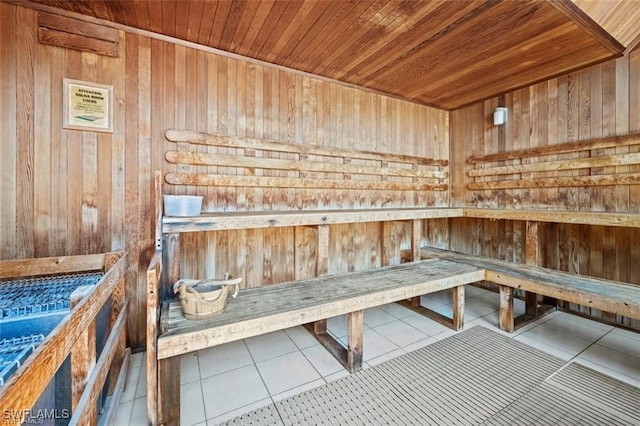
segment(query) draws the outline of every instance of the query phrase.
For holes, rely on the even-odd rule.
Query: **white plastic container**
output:
[[[172,195],[164,195],[164,214],[167,216],[199,216],[201,213],[203,196]]]

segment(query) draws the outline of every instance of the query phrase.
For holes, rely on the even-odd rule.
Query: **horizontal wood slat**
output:
[[[338,190],[442,191],[448,190],[448,172],[445,168],[448,161],[407,155],[379,153],[331,147],[298,144],[269,140],[204,133],[174,129],[166,131],[165,136],[177,145],[178,151],[168,150],[165,155],[166,162],[176,165],[175,171],[166,172],[165,179],[167,183],[175,185],[234,187],[296,188]],[[206,152],[190,144],[210,146]]]
[[[469,190],[544,188],[578,187],[599,186],[631,185],[640,183],[640,174],[632,170],[627,174],[614,167],[625,166],[634,166],[640,164],[640,153],[627,150],[615,150],[613,156],[611,150],[615,148],[640,145],[640,134],[632,134],[619,137],[605,138],[505,152],[478,157],[472,157],[467,160],[476,167],[468,171],[468,175],[477,180],[468,184]],[[572,157],[556,159],[557,154]],[[503,164],[510,161],[515,164]]]
[[[42,12],[38,14],[38,39],[40,43],[103,55],[113,57],[119,57],[119,32],[117,29],[80,20]]]
[[[46,28],[89,37],[91,38],[117,43],[119,42],[119,31],[114,28],[85,21],[43,12],[38,13],[38,24],[40,28]]]
[[[324,189],[350,189],[373,190],[396,190],[400,191],[411,190],[423,190],[444,191],[448,188],[447,184],[416,183],[410,182],[370,181],[363,181],[339,179],[310,179],[279,177],[269,177],[222,175],[190,173],[167,173],[165,178],[167,183],[178,185],[247,187],[315,188]]]
[[[183,142],[202,145],[220,146],[232,148],[239,148],[302,154],[337,157],[347,157],[352,159],[375,160],[394,162],[402,162],[430,166],[448,166],[448,160],[397,154],[355,150],[336,147],[328,147],[306,144],[289,143],[272,140],[210,134],[186,130],[170,129],[164,134],[168,140],[174,142]]]
[[[633,153],[631,154],[585,158],[569,160],[562,160],[541,162],[507,166],[501,166],[469,170],[469,176],[474,177],[497,175],[506,175],[523,173],[581,169],[588,168],[604,167],[640,164],[640,153]]]
[[[170,151],[166,153],[166,158],[170,163],[179,164],[238,167],[245,168],[255,168],[284,170],[291,171],[308,171],[332,173],[347,173],[368,175],[387,176],[433,178],[440,179],[449,176],[445,171],[415,170],[394,168],[381,166],[375,167],[344,163],[331,163],[307,161],[250,157],[202,153],[190,152]]]
[[[560,154],[578,151],[623,147],[640,144],[640,132],[626,135],[594,139],[587,141],[572,142],[568,143],[535,147],[536,148],[514,150],[506,152],[500,152],[479,156],[471,156],[466,161],[471,164],[494,162],[517,159]]]
[[[580,176],[553,178],[537,178],[533,180],[514,180],[481,182],[471,183],[467,186],[472,190],[491,189],[528,188],[574,187],[589,186],[600,186],[619,185],[640,184],[640,173],[629,173],[627,174],[605,175]]]

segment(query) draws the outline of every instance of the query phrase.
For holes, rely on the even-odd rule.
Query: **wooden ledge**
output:
[[[499,220],[535,221],[539,222],[562,223],[607,226],[631,227],[640,228],[640,214],[624,213],[596,212],[565,211],[553,210],[538,210],[496,209],[472,208],[462,208],[464,217]]]
[[[405,208],[383,209],[322,210],[318,211],[275,211],[241,212],[207,213],[197,217],[163,217],[163,233],[193,232],[202,231],[280,227],[295,226],[311,226],[318,225],[405,220],[462,217],[463,213],[461,208]]]
[[[319,225],[428,219],[445,218],[460,218],[464,217],[497,220],[508,220],[626,227],[640,228],[640,214],[624,213],[545,210],[491,209],[479,208],[383,208],[379,209],[319,210],[309,211],[265,211],[205,213],[197,217],[162,217],[162,232],[166,234],[188,232],[297,226],[315,226]]]

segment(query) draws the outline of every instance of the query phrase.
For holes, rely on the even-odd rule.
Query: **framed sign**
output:
[[[84,82],[65,78],[63,81],[63,92],[64,98],[63,115],[64,117],[63,128],[68,129],[82,130],[113,133],[113,86]]]

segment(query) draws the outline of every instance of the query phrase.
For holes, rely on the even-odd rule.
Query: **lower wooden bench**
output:
[[[242,290],[236,299],[231,299],[221,316],[207,320],[192,321],[184,319],[178,303],[173,301],[161,314],[161,331],[157,341],[158,377],[158,424],[179,424],[180,410],[180,355],[229,342],[341,315],[348,314],[348,344],[346,349],[326,333],[317,337],[351,372],[361,369],[363,348],[363,310],[369,308],[407,299],[442,290],[455,288],[459,293],[457,299],[462,302],[454,307],[454,317],[462,318],[464,307],[464,285],[485,279],[484,270],[467,264],[443,259],[431,259],[421,261],[357,272],[315,278]]]
[[[421,248],[420,255],[421,259],[435,258],[443,260],[447,260],[480,268],[485,270],[485,281],[500,285],[500,328],[505,331],[511,332],[515,330],[516,320],[513,307],[513,289],[521,289],[525,291],[585,306],[635,319],[640,319],[640,286],[632,284],[572,274],[541,267],[514,263],[506,261],[464,254],[456,252],[431,248]]]

